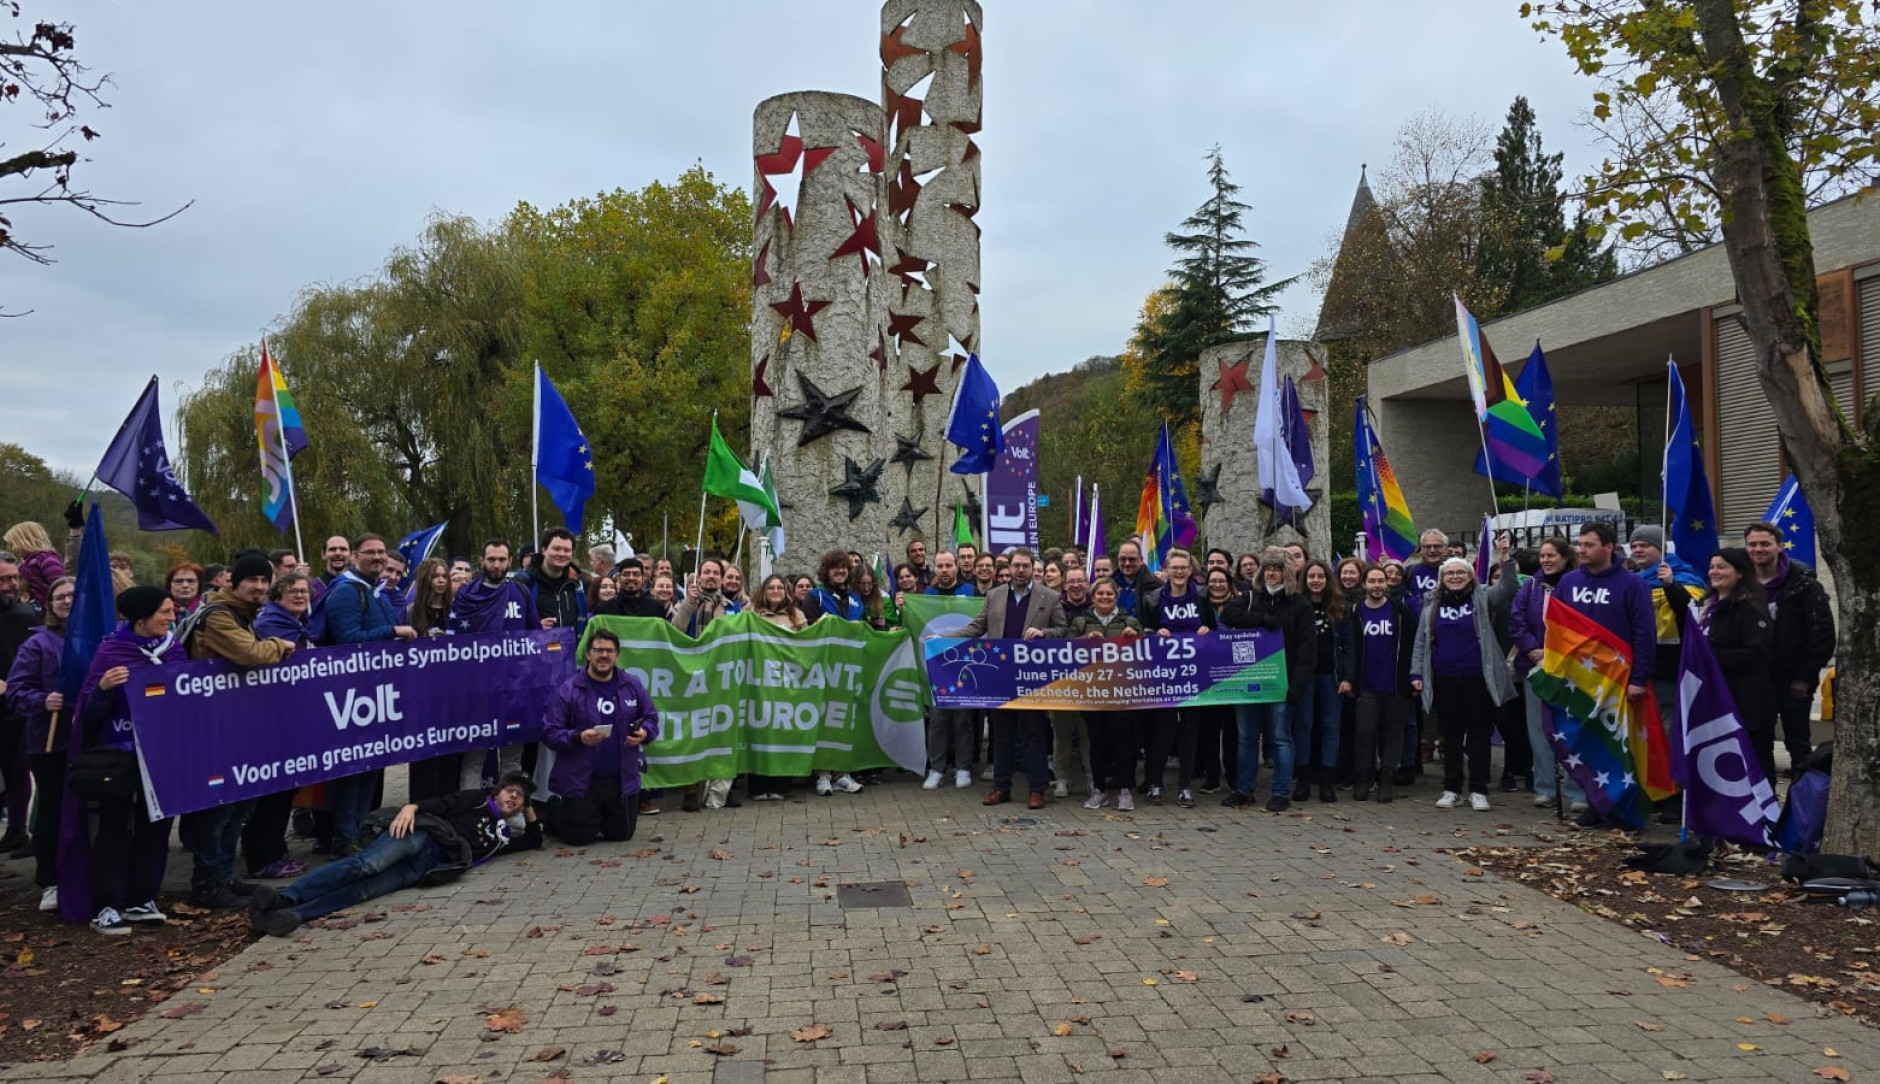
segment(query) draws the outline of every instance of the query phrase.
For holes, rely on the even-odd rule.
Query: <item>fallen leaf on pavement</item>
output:
[[[1654,1033],[1662,1032],[1665,1030],[1664,1025],[1653,1022],[1645,1021],[1637,1021],[1635,1025],[1644,1031]]]
[[[1288,1011],[1285,1017],[1287,1022],[1305,1025],[1315,1025],[1317,1021],[1314,1013],[1308,1010]]]
[[[1737,1048],[1745,1052],[1758,1052],[1763,1049],[1758,1045],[1750,1043],[1737,1043]]]
[[[530,1059],[537,1062],[547,1062],[559,1059],[566,1055],[567,1049],[562,1046],[546,1046],[539,1050]]]
[[[1407,933],[1400,931],[1382,937],[1379,941],[1401,947],[1410,944],[1413,940]]]
[[[719,849],[709,852],[709,857],[714,860],[725,861],[733,858],[733,854],[725,850]]]
[[[1522,1078],[1528,1084],[1554,1084],[1555,1078],[1553,1074],[1546,1070],[1534,1070],[1524,1074]]]
[[[1153,887],[1166,887],[1169,883],[1169,879],[1165,877],[1149,877],[1142,883],[1146,886]]]
[[[1848,1081],[1852,1079],[1848,1070],[1834,1066],[1812,1069],[1812,1074],[1825,1079],[1839,1081]]]
[[[1487,1064],[1495,1060],[1497,1055],[1493,1052],[1485,1051],[1472,1054],[1472,1060],[1479,1064]]]
[[[521,1032],[524,1022],[524,1013],[513,1005],[505,1009],[489,1014],[486,1018],[486,1030],[493,1032],[516,1033]]]
[[[807,1042],[812,1042],[829,1037],[833,1033],[829,1027],[822,1025],[807,1025],[790,1031],[793,1040],[800,1043]]]
[[[1073,1029],[1071,1025],[1067,1023],[1059,1023],[1052,1028],[1052,1035],[1059,1037],[1067,1037],[1073,1034]]]

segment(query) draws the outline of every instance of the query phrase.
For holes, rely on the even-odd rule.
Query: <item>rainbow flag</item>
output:
[[[1176,463],[1168,428],[1166,424],[1161,429],[1154,460],[1146,476],[1139,504],[1135,533],[1142,543],[1145,563],[1151,571],[1159,571],[1171,548],[1191,546],[1197,536],[1197,528]]]
[[[1547,438],[1506,374],[1474,317],[1457,297],[1455,301],[1458,331],[1471,395],[1490,459],[1516,477],[1539,478],[1547,471],[1549,451]],[[1498,473],[1495,477],[1506,479],[1506,474]]]
[[[1357,489],[1369,559],[1375,562],[1387,558],[1402,561],[1410,559],[1417,549],[1417,533],[1403,493],[1371,422],[1364,396],[1356,399],[1355,445]]]
[[[1528,678],[1529,689],[1557,711],[1548,735],[1558,759],[1584,789],[1594,810],[1609,821],[1631,828],[1642,827],[1650,814],[1652,801],[1674,793],[1669,750],[1653,699],[1643,698],[1644,710],[1636,715],[1626,692],[1633,666],[1629,645],[1606,628],[1551,594],[1545,603],[1544,659]]]
[[[261,345],[261,358],[254,415],[262,474],[266,489],[263,509],[269,520],[282,532],[292,529],[295,511],[291,459],[308,446],[296,405],[279,369],[272,359],[264,339]]]

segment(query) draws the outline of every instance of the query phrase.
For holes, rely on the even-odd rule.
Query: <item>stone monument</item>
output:
[[[1279,378],[1294,377],[1310,433],[1315,475],[1306,488],[1313,501],[1300,530],[1288,525],[1273,526],[1271,510],[1261,502],[1257,453],[1252,438],[1259,402],[1258,391],[1266,335],[1204,349],[1199,363],[1202,413],[1200,474],[1188,491],[1205,547],[1225,547],[1236,555],[1259,551],[1263,546],[1303,540],[1312,556],[1328,558],[1350,544],[1332,538],[1328,493],[1330,443],[1324,345],[1314,342],[1280,340],[1276,352]]]

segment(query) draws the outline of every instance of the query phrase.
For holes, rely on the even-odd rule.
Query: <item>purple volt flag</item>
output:
[[[1782,811],[1770,781],[1766,778],[1696,612],[1686,616],[1678,677],[1678,731],[1670,742],[1672,776],[1685,790],[1685,825],[1690,833],[1716,837],[1749,847],[1766,848],[1773,846],[1769,834]]]
[[[540,737],[544,706],[555,688],[574,671],[573,629],[356,644],[298,652],[281,664],[244,670],[221,660],[137,667],[126,689],[153,820],[439,755],[527,743]]]
[[[1003,426],[1003,447],[986,477],[984,498],[987,527],[986,549],[995,554],[1017,546],[1028,547],[1035,555],[1040,549],[1039,525],[1037,512],[1039,411],[1034,409],[1016,417]]]

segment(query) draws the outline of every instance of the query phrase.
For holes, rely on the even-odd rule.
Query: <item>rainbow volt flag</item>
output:
[[[1356,401],[1355,439],[1356,483],[1369,559],[1375,562],[1386,558],[1407,561],[1417,550],[1417,533],[1405,498],[1370,420],[1365,398],[1359,395]]]
[[[261,358],[254,414],[261,469],[265,485],[264,512],[279,531],[286,532],[292,528],[295,513],[291,458],[307,447],[307,441],[294,400],[277,365],[273,362],[264,338],[261,345]]]
[[[1502,468],[1490,476],[1504,480],[1512,478],[1541,479],[1546,473],[1550,457],[1547,438],[1501,366],[1475,318],[1457,297],[1455,301],[1458,332],[1464,357],[1465,370],[1478,421],[1483,428],[1485,448],[1492,465]]]
[[[1644,711],[1636,716],[1626,695],[1632,667],[1629,645],[1609,630],[1551,594],[1545,604],[1544,661],[1528,676],[1529,689],[1557,710],[1549,736],[1557,757],[1586,793],[1594,810],[1606,819],[1631,829],[1643,826],[1650,813],[1652,801],[1674,793],[1669,750],[1652,697],[1643,698]]]
[[[1140,500],[1135,531],[1143,546],[1145,563],[1151,571],[1159,571],[1171,548],[1191,546],[1197,536],[1197,527],[1176,462],[1167,424],[1161,429],[1154,460],[1146,476]]]

